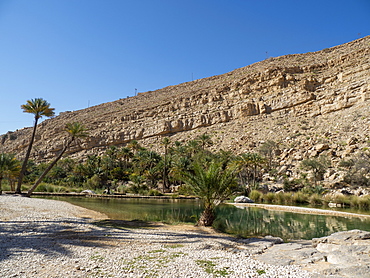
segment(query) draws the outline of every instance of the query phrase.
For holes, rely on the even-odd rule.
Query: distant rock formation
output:
[[[63,129],[65,123],[76,121],[83,123],[90,131],[90,138],[84,143],[74,145],[69,151],[68,155],[74,158],[84,159],[87,154],[99,154],[109,146],[122,146],[135,139],[145,146],[150,146],[163,153],[159,142],[163,136],[170,136],[172,141],[185,141],[190,140],[203,133],[211,134],[215,149],[221,148],[239,153],[251,150],[267,140],[273,140],[279,143],[281,147],[279,162],[281,169],[291,171],[301,160],[325,153],[329,155],[334,163],[369,146],[370,104],[370,36],[341,45],[312,53],[288,55],[269,59],[220,75],[168,87],[151,92],[141,93],[134,97],[126,98],[77,111],[65,112],[54,118],[43,121],[39,126],[32,154],[33,158],[38,161],[50,160],[62,149],[65,136]],[[23,158],[32,128],[25,128],[2,136],[0,144],[1,151],[16,153],[19,158]],[[333,172],[330,178],[334,181],[339,174]]]

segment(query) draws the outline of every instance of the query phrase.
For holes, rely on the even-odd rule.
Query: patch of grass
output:
[[[316,206],[323,205],[323,203],[322,196],[316,193],[315,193],[311,195],[308,200],[311,205]]]
[[[264,202],[270,203],[274,203],[275,201],[275,193],[269,192],[266,194],[264,194],[263,199]]]
[[[212,274],[217,277],[218,276],[222,276],[224,277],[230,275],[230,272],[229,272],[227,267],[225,267],[221,269],[216,269],[216,264],[213,262],[209,260],[196,260],[196,262],[199,266],[203,268],[206,273]]]
[[[91,260],[102,261],[105,259],[103,256],[96,254],[98,255],[94,255],[90,257]]]
[[[168,244],[163,247],[168,248],[174,248],[172,249],[176,248],[180,248],[185,246],[182,244]]]
[[[163,249],[159,249],[157,250],[152,250],[147,253],[163,253],[167,251]]]
[[[137,277],[158,277],[160,270],[167,267],[167,264],[172,261],[176,258],[186,255],[185,253],[181,252],[170,252],[170,250],[160,249],[156,249],[148,252],[144,255],[141,255],[126,262],[124,258],[124,265],[122,269],[131,273]],[[141,274],[145,274],[144,276]]]
[[[260,270],[256,270],[257,274],[260,275],[264,274],[267,272],[265,270],[261,269]]]
[[[292,195],[293,202],[299,204],[303,204],[308,203],[308,195],[301,192],[297,192]]]

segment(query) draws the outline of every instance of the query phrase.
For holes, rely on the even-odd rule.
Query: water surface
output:
[[[254,207],[237,208],[231,205],[222,205],[217,211],[217,218],[213,226],[222,231],[244,237],[272,235],[280,237],[285,240],[292,239],[309,239],[326,236],[338,231],[342,231],[356,229],[370,231],[370,218],[365,219],[353,217],[344,217],[325,215],[317,215],[268,210]],[[202,203],[198,200],[154,199],[108,199],[76,197],[55,197],[52,199],[62,200],[83,207],[104,213],[111,219],[120,220],[129,220],[160,221],[170,223],[178,223],[182,222],[195,223],[202,210]]]

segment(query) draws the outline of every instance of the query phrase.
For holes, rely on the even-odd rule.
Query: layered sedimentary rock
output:
[[[316,143],[326,143],[339,145],[333,150],[339,153],[346,151],[339,141],[355,136],[361,142],[365,142],[369,132],[370,74],[370,36],[349,43],[313,53],[297,54],[271,58],[222,75],[197,80],[126,98],[77,111],[65,112],[54,118],[45,120],[39,125],[33,152],[33,158],[42,161],[52,158],[62,149],[66,135],[63,131],[64,123],[77,121],[83,123],[90,131],[90,136],[87,141],[72,147],[67,153],[74,157],[83,157],[90,153],[99,153],[110,145],[122,146],[134,139],[146,146],[155,146],[163,136],[171,136],[172,140],[187,141],[204,132],[213,136],[214,148],[222,148],[242,152],[256,146],[261,142],[270,139],[284,143],[286,153],[292,149],[287,157],[291,160],[300,160],[313,154]],[[31,128],[25,128],[2,137],[0,146],[2,151],[16,153],[20,158],[24,155],[31,133]]]

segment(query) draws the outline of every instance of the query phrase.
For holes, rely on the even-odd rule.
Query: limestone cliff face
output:
[[[370,37],[367,37],[342,45],[312,53],[290,55],[273,58],[224,74],[164,88],[157,91],[142,93],[135,97],[126,98],[77,111],[63,113],[52,119],[47,119],[39,125],[33,152],[34,159],[42,161],[54,157],[58,151],[62,149],[65,136],[63,129],[65,123],[79,121],[90,129],[90,138],[85,142],[70,149],[68,154],[74,157],[82,157],[87,154],[100,152],[110,145],[122,146],[134,138],[144,145],[156,145],[162,136],[171,136],[173,140],[188,140],[202,133],[207,133],[213,136],[216,148],[230,149],[239,152],[249,149],[264,140],[270,139],[291,144],[299,136],[305,136],[300,142],[305,140],[306,152],[320,141],[319,137],[341,140],[360,133],[365,139],[368,135],[370,94]],[[3,139],[0,146],[2,151],[16,153],[20,158],[24,155],[32,129],[26,128],[15,132]],[[358,113],[363,114],[355,120],[344,117]],[[352,124],[351,131],[345,131],[343,127]],[[297,153],[303,158],[305,153]],[[325,132],[329,132],[326,136],[322,136]]]

